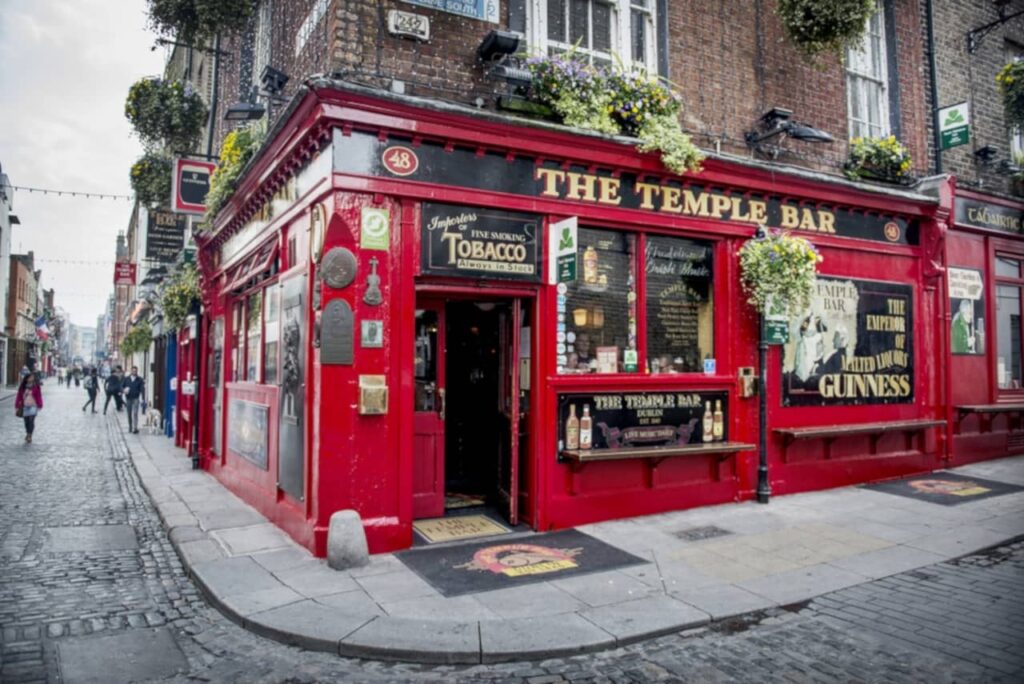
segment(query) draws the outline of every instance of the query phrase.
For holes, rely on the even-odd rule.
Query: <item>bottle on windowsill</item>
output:
[[[566,422],[565,431],[565,437],[566,449],[571,450],[575,450],[580,448],[580,421],[576,414],[575,404],[570,404],[569,411],[569,416]]]
[[[710,401],[706,401],[702,421],[702,442],[707,443],[711,442],[713,439],[713,414]]]
[[[592,449],[592,419],[590,415],[589,405],[584,404],[583,409],[583,414],[580,420],[579,437],[579,449]]]
[[[721,406],[721,401],[716,399],[715,406],[715,410],[713,414],[713,441],[722,441],[724,434],[724,415]]]

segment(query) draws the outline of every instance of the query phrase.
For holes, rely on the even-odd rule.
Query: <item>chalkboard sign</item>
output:
[[[335,299],[328,303],[323,314],[321,325],[321,363],[325,365],[353,365],[353,348],[354,328],[353,313],[347,302],[341,299]]]
[[[579,419],[587,409],[593,422],[592,450],[638,447],[649,447],[699,444],[703,442],[703,418],[706,410],[715,411],[717,404],[721,406],[723,429],[720,441],[727,441],[727,392],[672,392],[572,394],[559,395],[559,448],[565,448],[566,424],[570,416],[570,406],[574,406],[575,414]]]
[[[424,203],[422,213],[421,251],[423,273],[452,276],[540,281],[541,246],[539,238],[541,217],[531,214],[485,209],[474,207]]]
[[[700,372],[703,367],[703,359],[712,354],[713,346],[712,287],[712,248],[709,244],[689,240],[652,236],[647,239],[645,254],[648,357],[651,361],[651,372]]]
[[[782,401],[784,406],[808,406],[913,403],[914,397],[913,288],[907,285],[827,277],[818,277],[809,309],[790,321],[790,341],[784,348]]]

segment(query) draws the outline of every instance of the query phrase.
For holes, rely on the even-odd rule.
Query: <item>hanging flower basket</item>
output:
[[[842,58],[845,49],[859,44],[865,34],[868,21],[876,9],[876,0],[779,0],[776,11],[791,42],[808,57],[814,58],[822,54],[833,54]]]
[[[171,330],[181,329],[195,304],[199,301],[201,295],[199,284],[198,272],[193,264],[187,264],[182,268],[164,285],[161,300],[161,307],[166,325]]]
[[[1010,127],[1024,128],[1024,61],[1014,61],[1008,63],[1001,69],[996,78],[1003,101],[1006,123]]]
[[[912,180],[911,174],[912,160],[906,148],[892,135],[885,138],[855,138],[850,141],[849,160],[844,166],[844,174],[853,180],[862,179],[892,183],[909,184]]]
[[[190,84],[148,78],[139,80],[131,87],[125,105],[125,116],[130,121],[143,144],[150,148],[164,147],[173,152],[190,152],[198,141],[207,118],[207,109],[200,96],[195,92]]]
[[[148,0],[149,22],[154,31],[186,44],[199,44],[210,41],[217,33],[226,34],[240,33],[244,31],[258,4],[256,0]]]
[[[128,330],[121,342],[120,349],[124,356],[129,356],[146,351],[149,347],[152,340],[152,334],[150,326],[147,321],[142,321]]]
[[[770,301],[774,312],[796,312],[809,307],[817,272],[817,266],[822,260],[821,256],[809,241],[785,231],[771,229],[759,232],[759,236],[746,241],[739,251],[742,286],[751,305],[763,314]]]
[[[132,166],[130,177],[131,185],[139,201],[150,206],[166,205],[170,201],[172,190],[172,164],[169,159],[159,154],[147,153]]]

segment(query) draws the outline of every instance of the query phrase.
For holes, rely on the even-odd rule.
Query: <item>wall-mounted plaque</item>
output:
[[[248,401],[232,398],[229,403],[228,416],[228,450],[263,469],[268,469],[268,421],[269,411],[268,407]]]
[[[325,365],[353,365],[353,332],[354,324],[352,311],[347,301],[336,299],[328,303],[322,315],[320,339],[321,343],[321,363]]]
[[[382,348],[384,335],[383,321],[379,320],[361,320],[361,346],[364,348]]]
[[[355,256],[348,248],[336,247],[327,251],[323,257],[319,272],[322,279],[330,288],[340,289],[348,286],[356,278],[357,264]]]

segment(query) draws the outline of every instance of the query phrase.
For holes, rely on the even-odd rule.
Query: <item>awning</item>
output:
[[[225,289],[230,292],[238,292],[246,288],[252,280],[264,278],[277,272],[278,243],[276,237],[263,245],[252,255],[241,262],[230,272],[226,282],[228,283]]]

